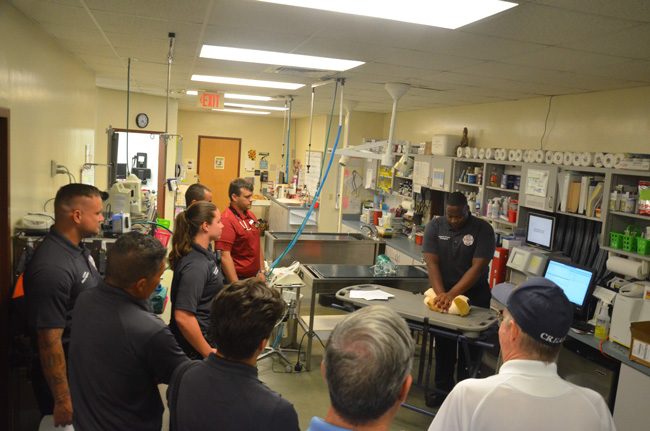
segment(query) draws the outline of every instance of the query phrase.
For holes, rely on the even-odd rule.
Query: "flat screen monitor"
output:
[[[555,217],[534,213],[528,213],[528,220],[526,238],[526,243],[533,246],[539,247],[546,250],[551,250],[553,244],[555,224]]]
[[[587,318],[585,314],[595,283],[595,271],[589,268],[554,259],[549,260],[544,277],[552,281],[562,289],[574,307],[574,314],[579,318]]]

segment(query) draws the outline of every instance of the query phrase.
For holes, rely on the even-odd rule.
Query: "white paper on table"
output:
[[[351,299],[377,300],[387,300],[395,296],[379,289],[375,289],[373,290],[350,290],[349,293]]]

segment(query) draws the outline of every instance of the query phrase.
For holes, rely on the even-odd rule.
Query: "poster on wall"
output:
[[[225,157],[220,157],[218,156],[214,158],[214,169],[217,170],[221,170],[225,169]]]

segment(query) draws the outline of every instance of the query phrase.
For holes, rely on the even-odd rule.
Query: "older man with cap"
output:
[[[492,296],[506,306],[498,333],[503,362],[498,374],[484,379],[468,379],[458,384],[449,395],[434,418],[428,431],[447,430],[485,430],[512,431],[525,429],[529,431],[559,429],[582,430],[616,430],[611,415],[603,398],[595,391],[569,383],[558,376],[556,362],[561,346],[569,331],[573,315],[572,306],[562,290],[550,280],[540,277],[532,277],[518,287],[505,283],[493,287]]]

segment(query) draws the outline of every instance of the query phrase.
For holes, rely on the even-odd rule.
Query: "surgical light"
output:
[[[267,111],[257,111],[238,109],[232,109],[224,108],[222,109],[213,109],[211,110],[220,112],[237,113],[242,114],[261,115],[267,115],[271,113]]]
[[[225,101],[224,106],[241,108],[260,109],[264,110],[264,109],[272,111],[287,111],[288,107],[267,106],[261,105],[255,105],[251,104],[239,103],[226,102]]]
[[[281,89],[294,90],[298,89],[304,86],[305,84],[274,81],[270,81],[247,79],[230,77],[226,77],[206,75],[196,75],[196,74],[191,77],[191,81],[196,81],[223,84],[246,86],[260,87]]]
[[[206,58],[253,63],[266,64],[323,70],[344,71],[359,66],[365,62],[324,57],[260,50],[228,47],[203,44],[199,57]]]
[[[326,1],[318,0],[259,0],[264,2],[315,9],[348,14],[378,18],[450,29],[455,29],[519,5],[512,2],[497,0],[403,0],[399,1],[389,0],[330,0]]]

